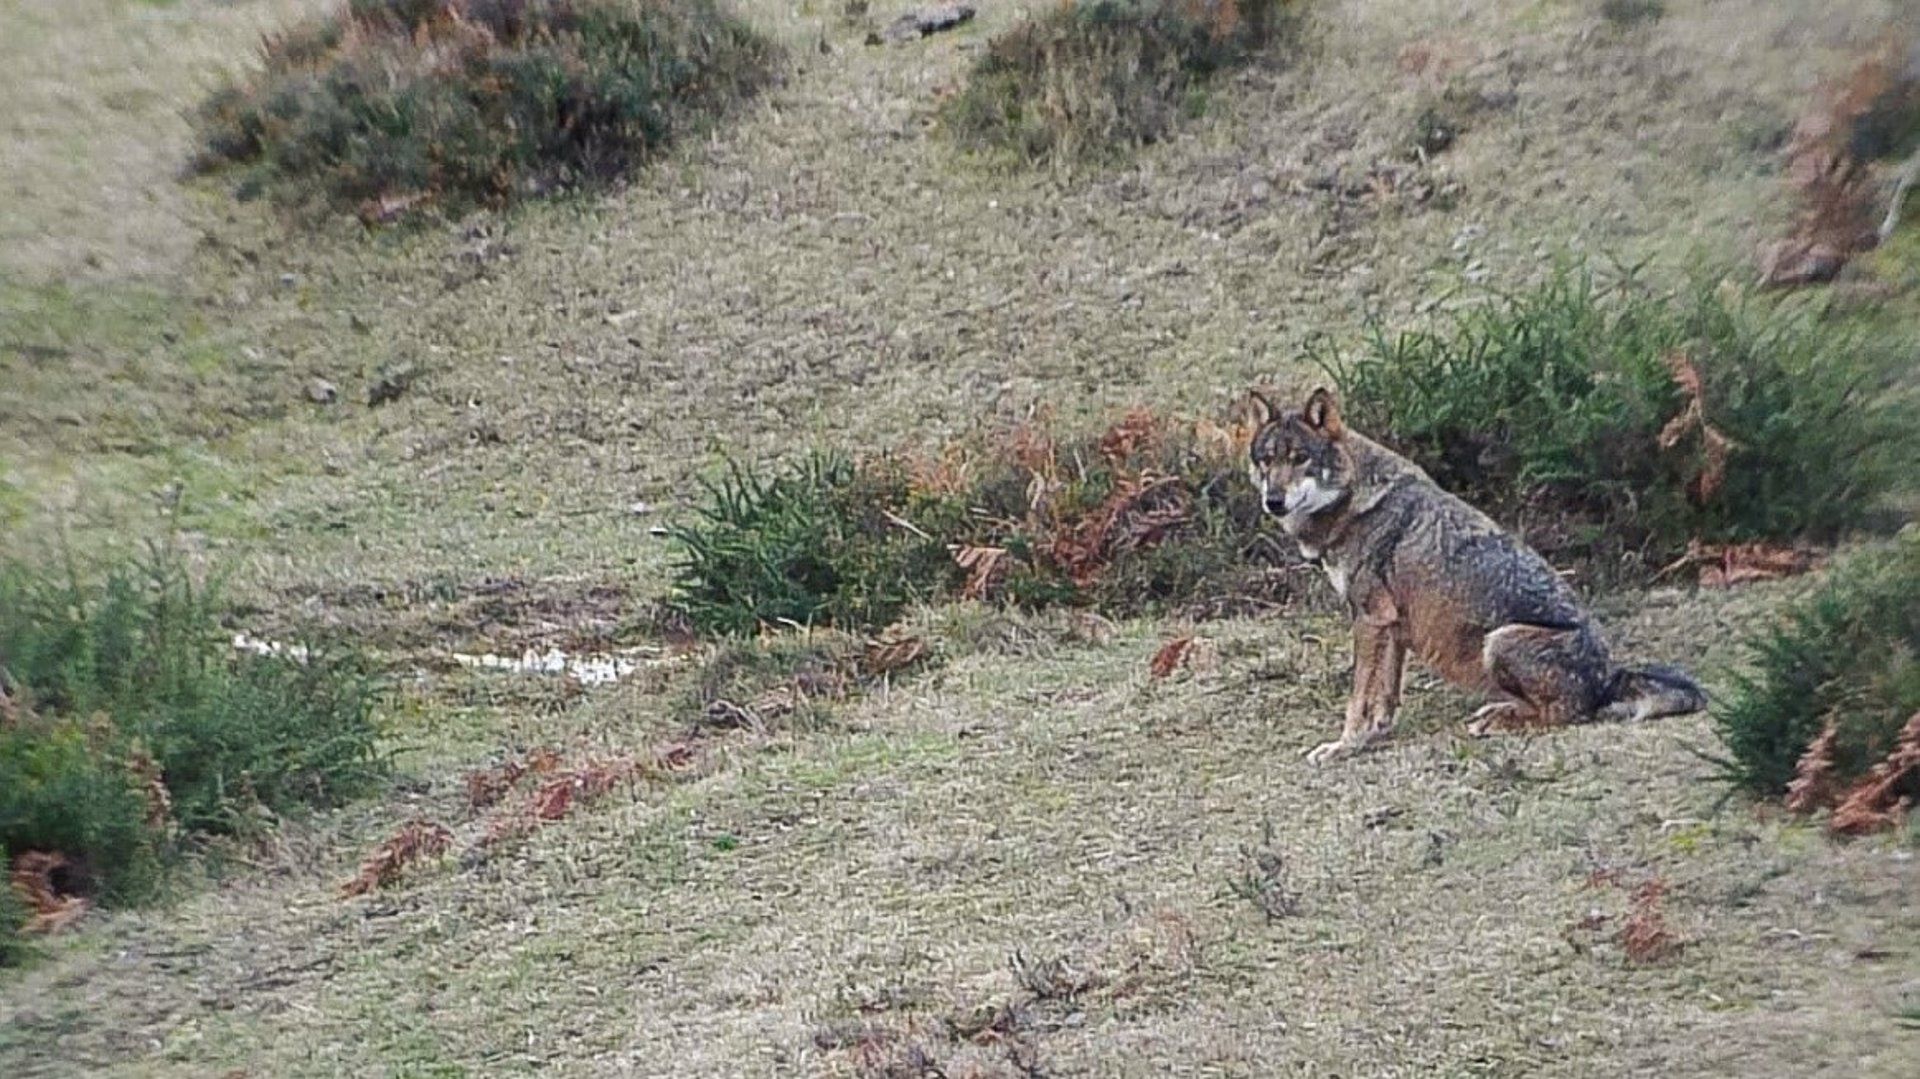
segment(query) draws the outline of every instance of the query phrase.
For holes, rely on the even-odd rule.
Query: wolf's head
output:
[[[1342,503],[1354,483],[1355,462],[1346,441],[1335,394],[1324,388],[1314,390],[1300,410],[1283,410],[1257,391],[1253,393],[1255,416],[1260,422],[1250,447],[1250,477],[1261,493],[1265,510],[1276,517],[1302,519]]]

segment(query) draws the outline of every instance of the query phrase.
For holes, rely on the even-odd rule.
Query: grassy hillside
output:
[[[930,1059],[948,1074],[1910,1074],[1920,925],[1911,831],[1834,844],[1813,827],[1721,797],[1707,718],[1470,742],[1460,732],[1471,700],[1416,678],[1396,741],[1334,769],[1307,769],[1298,756],[1333,730],[1345,689],[1346,629],[1323,605],[1209,621],[1008,614],[965,605],[909,613],[933,655],[854,694],[726,725],[701,682],[718,645],[685,650],[652,622],[672,553],[655,529],[679,520],[722,458],[794,461],[816,447],[931,446],[1050,407],[1067,422],[1098,423],[1130,405],[1216,416],[1252,381],[1305,386],[1311,341],[1358,342],[1370,317],[1395,327],[1543,279],[1564,256],[1637,263],[1658,283],[1745,266],[1791,219],[1776,152],[1814,87],[1879,35],[1892,3],[1670,0],[1659,18],[1610,19],[1592,2],[1331,0],[1314,6],[1295,58],[1222,73],[1169,137],[1098,169],[1026,171],[972,156],[938,134],[940,105],[1023,8],[987,5],[963,28],[897,47],[862,43],[898,12],[741,0],[734,8],[786,52],[783,76],[704,137],[676,144],[610,192],[386,229],[235,200],[217,178],[183,182],[193,105],[256,58],[260,33],[328,6],[279,0],[0,0],[0,190],[0,526],[8,551],[99,550],[177,521],[193,559],[227,568],[237,629],[271,639],[342,630],[395,674],[386,741],[399,776],[380,796],[205,852],[166,906],[94,915],[0,980],[0,1073],[163,1074],[908,1074]],[[1742,658],[1735,639],[1807,587],[1793,582],[1711,592],[1676,586],[1602,596],[1599,611],[1627,656],[1682,663],[1721,690]],[[466,777],[549,745],[571,762],[647,758],[642,779],[502,841],[487,835],[534,787],[476,809]],[[365,855],[413,818],[445,823],[455,845],[363,899],[340,898]],[[614,652],[633,669],[613,686],[465,664],[455,655]],[[1154,652],[1186,633],[1203,642],[1172,679],[1148,677]],[[1672,948],[1631,955],[1623,941],[1657,911]]]

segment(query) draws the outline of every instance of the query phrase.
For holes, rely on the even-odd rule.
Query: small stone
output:
[[[628,507],[628,511],[631,515],[638,516],[645,516],[654,513],[656,508],[653,504],[643,500],[632,502]]]
[[[332,404],[338,399],[338,391],[336,386],[331,382],[323,378],[315,377],[308,383],[306,392],[309,399],[317,404]]]

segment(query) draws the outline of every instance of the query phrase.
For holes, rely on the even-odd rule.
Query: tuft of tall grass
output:
[[[944,545],[895,513],[911,501],[903,476],[876,468],[857,468],[848,458],[816,454],[795,465],[759,476],[731,461],[722,477],[704,484],[705,501],[695,508],[696,519],[673,528],[671,535],[678,548],[673,602],[698,629],[729,634],[748,634],[764,626],[830,626],[871,629],[891,622],[909,603],[935,594],[955,572]]]
[[[1617,28],[1628,28],[1660,20],[1666,13],[1665,0],[1600,0],[1599,13],[1607,23]]]
[[[992,39],[961,91],[943,106],[944,128],[963,146],[1005,152],[1031,163],[1098,159],[1163,139],[1183,115],[1201,108],[1205,84],[1220,72],[1249,62],[1259,51],[1291,41],[1300,22],[1301,0],[1078,0],[1057,6]]]
[[[266,40],[262,73],[218,90],[197,110],[201,170],[235,168],[242,194],[271,189],[296,200],[358,206],[369,219],[391,219],[421,204],[489,204],[614,179],[691,127],[762,86],[770,76],[776,50],[766,39],[711,0],[352,0],[343,11]]]

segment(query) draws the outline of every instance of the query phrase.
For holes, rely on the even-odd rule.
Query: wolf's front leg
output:
[[[1377,625],[1364,617],[1354,623],[1354,682],[1346,708],[1341,738],[1313,747],[1306,756],[1309,763],[1318,764],[1346,756],[1386,735],[1391,726],[1393,709],[1397,704],[1400,667],[1405,658],[1393,625]]]

